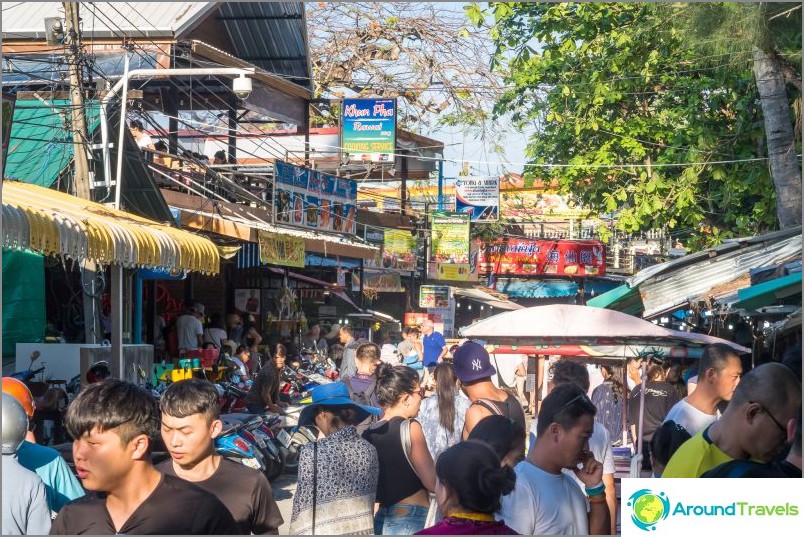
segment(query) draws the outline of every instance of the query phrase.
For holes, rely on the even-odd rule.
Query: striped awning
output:
[[[45,255],[55,255],[78,260],[86,259],[103,264],[118,264],[130,268],[162,268],[173,271],[185,270],[211,274],[219,273],[219,253],[214,243],[203,237],[129,213],[113,209],[101,204],[85,200],[57,191],[33,185],[4,180],[2,194],[3,244],[5,248],[36,251]]]

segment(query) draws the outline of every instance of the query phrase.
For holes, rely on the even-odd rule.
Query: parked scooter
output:
[[[221,420],[228,425],[249,422],[253,425],[248,425],[240,431],[256,444],[262,453],[265,461],[265,468],[264,472],[269,481],[276,479],[283,471],[285,464],[284,454],[279,441],[275,436],[273,427],[282,420],[278,415],[268,414],[263,416],[246,413],[221,414]],[[258,422],[255,418],[260,418]]]
[[[264,458],[262,454],[255,445],[241,435],[241,431],[256,423],[261,423],[262,419],[258,416],[254,416],[251,420],[232,424],[217,437],[215,438],[214,443],[217,453],[233,461],[258,470],[264,473],[266,468]]]

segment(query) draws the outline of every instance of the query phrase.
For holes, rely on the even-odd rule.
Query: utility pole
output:
[[[63,2],[65,13],[65,43],[67,47],[67,55],[70,74],[70,90],[72,123],[71,128],[73,136],[74,162],[74,183],[76,196],[83,199],[90,200],[89,168],[85,144],[88,139],[84,106],[84,100],[82,88],[81,49],[81,43],[78,2]]]
[[[84,93],[82,87],[81,50],[81,40],[78,2],[63,2],[65,13],[65,42],[70,75],[71,125],[73,140],[74,166],[74,192],[77,197],[91,201],[89,168],[85,144],[88,140],[84,104]],[[82,281],[85,342],[91,344],[101,341],[103,332],[100,321],[99,297],[102,290],[96,287],[98,267],[94,261],[83,261]]]

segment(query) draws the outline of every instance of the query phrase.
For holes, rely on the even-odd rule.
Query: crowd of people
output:
[[[601,380],[593,387],[587,366],[567,358],[551,364],[549,386],[531,423],[527,424],[521,398],[491,382],[497,372],[484,345],[468,340],[448,353],[443,337],[427,325],[406,331],[403,341],[392,350],[356,338],[347,326],[330,332],[343,348],[340,380],[315,387],[298,423],[318,430],[318,440],[301,448],[297,482],[289,524],[290,534],[615,534],[617,527],[613,450],[624,434],[642,445],[643,470],[654,477],[801,477],[801,372],[779,363],[762,364],[743,374],[742,361],[727,345],[705,347],[697,366],[694,390],[682,385],[680,370],[658,356],[632,360],[624,372],[627,387],[632,366],[641,376],[629,391],[610,368],[601,368]],[[67,410],[66,425],[72,438],[76,478],[56,451],[33,443],[29,428],[34,402],[24,383],[3,378],[3,468],[15,481],[4,480],[3,525],[4,534],[52,533],[277,534],[284,522],[266,477],[258,471],[222,458],[214,450],[214,439],[222,430],[216,389],[205,379],[189,379],[171,384],[158,401],[136,385],[109,379],[84,388]],[[250,412],[281,412],[284,407],[278,392],[279,374],[288,358],[286,349],[278,344],[271,360],[257,372],[247,402]],[[160,439],[171,458],[154,466],[149,453]],[[310,331],[310,344],[319,346],[320,332]],[[209,335],[219,341],[224,337],[211,327]]]

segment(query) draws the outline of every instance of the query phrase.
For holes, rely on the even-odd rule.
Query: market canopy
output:
[[[697,358],[706,345],[717,343],[726,344],[739,353],[751,353],[749,349],[726,340],[707,335],[668,329],[621,312],[585,306],[559,304],[534,307],[498,314],[461,329],[460,333],[464,337],[484,340],[490,344],[493,352],[504,353],[553,354],[569,356],[610,357],[623,358],[651,353],[671,357]]]
[[[493,308],[510,311],[522,309],[525,307],[504,298],[501,298],[479,289],[473,289],[454,287],[454,293],[456,297],[461,297],[488,305]]]
[[[219,254],[215,245],[206,238],[129,213],[113,209],[102,204],[82,199],[54,190],[34,185],[4,180],[2,191],[3,247],[20,250],[29,250],[46,255],[55,255],[78,260],[86,259],[102,264],[119,264],[128,268],[160,268],[172,271],[197,271],[210,274],[219,274]]]

